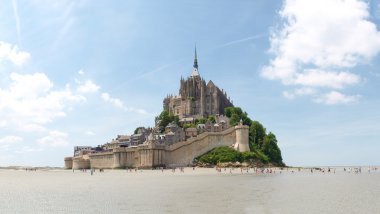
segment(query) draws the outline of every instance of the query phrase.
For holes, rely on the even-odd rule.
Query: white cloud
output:
[[[98,91],[100,87],[94,83],[90,80],[88,80],[83,84],[78,86],[77,91],[80,93],[93,93]]]
[[[272,80],[280,80],[283,84],[288,85],[321,88],[344,89],[345,87],[355,85],[361,82],[360,76],[346,70],[354,67],[360,63],[366,63],[379,53],[380,49],[380,32],[376,30],[376,25],[369,20],[368,4],[359,0],[324,0],[314,1],[292,0],[286,0],[279,14],[284,22],[279,29],[274,30],[270,38],[271,46],[270,50],[275,56],[266,67],[265,65],[261,71],[262,77]]]
[[[347,72],[322,71],[322,70],[311,69],[309,70],[305,70],[305,73],[303,73],[297,74],[294,83],[298,85],[301,85],[313,87],[323,87],[339,89],[343,88],[347,85],[354,85],[360,82],[360,77],[357,75]]]
[[[93,136],[97,135],[93,132],[89,130],[85,132],[85,135],[89,136]]]
[[[80,69],[78,72],[78,74],[83,76],[85,73],[83,70],[84,69]]]
[[[322,95],[317,98],[316,97],[313,101],[317,103],[320,103],[328,105],[343,104],[357,103],[360,98],[360,96],[358,95],[346,95],[336,91],[333,91],[326,94]]]
[[[24,64],[30,57],[30,55],[28,52],[20,51],[18,50],[18,46],[16,45],[14,46],[8,43],[6,43],[2,41],[0,41],[0,62],[7,60],[11,61],[12,63],[18,66],[20,66]]]
[[[48,136],[46,136],[37,140],[37,143],[44,146],[48,146],[57,147],[70,145],[67,139],[68,135],[67,133],[58,131],[50,131]]]
[[[64,117],[68,108],[73,104],[83,102],[87,99],[82,96],[73,93],[68,85],[63,89],[59,90],[53,90],[53,83],[49,80],[45,74],[41,73],[29,74],[24,75],[13,73],[9,76],[11,81],[9,87],[4,89],[0,88],[0,115],[2,115],[1,122],[2,126],[8,126],[12,125],[18,129],[16,130],[29,131],[45,131],[44,125],[52,121],[58,117]]]
[[[12,4],[14,16],[16,24],[17,34],[19,45],[21,41],[21,30],[20,21],[20,17],[18,13],[18,11],[17,0],[12,0]]]
[[[20,148],[15,151],[15,153],[20,154],[28,153],[33,152],[39,152],[44,151],[44,149],[40,147],[34,147],[36,146],[32,147],[28,146],[24,146]]]
[[[283,92],[283,96],[289,99],[293,99],[299,96],[312,95],[314,95],[316,92],[317,91],[313,88],[308,87],[304,87],[302,88],[298,88],[292,91],[285,91]]]
[[[22,138],[18,136],[6,136],[2,138],[0,138],[0,144],[11,144],[23,141],[23,138]]]
[[[145,114],[143,115],[149,114],[143,109],[142,109],[131,107],[126,107],[122,101],[120,99],[111,97],[108,93],[103,93],[102,92],[101,97],[103,101],[111,104],[115,107],[121,109],[125,111],[136,112],[134,113]]]
[[[11,136],[6,136],[2,138],[0,138],[0,150],[9,150],[13,144],[15,144],[23,141],[23,138],[18,136],[14,136],[10,135]]]
[[[111,97],[108,93],[102,93],[101,96],[102,100],[113,105],[114,107],[119,108],[124,110],[128,110],[127,109],[124,105],[122,101],[120,99]]]

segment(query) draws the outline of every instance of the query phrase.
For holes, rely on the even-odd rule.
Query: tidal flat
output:
[[[253,170],[228,169],[218,172],[214,169],[196,168],[185,168],[184,172],[168,170],[131,170],[107,170],[101,173],[97,170],[92,176],[89,170],[85,172],[68,170],[27,171],[23,170],[0,170],[0,213],[378,213],[380,209],[380,170],[368,172],[364,167],[361,173],[343,171],[343,168],[337,168],[335,173],[315,171],[311,173],[309,169],[299,171],[295,169],[283,170],[278,169],[270,173],[257,173]]]

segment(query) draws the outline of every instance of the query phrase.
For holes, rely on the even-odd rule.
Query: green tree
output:
[[[206,118],[198,118],[200,119],[195,119],[194,123],[197,125],[200,124],[204,124],[208,121],[207,120]]]
[[[177,125],[179,124],[179,120],[178,116],[176,116],[170,115],[168,111],[164,110],[165,111],[162,111],[158,118],[160,120],[159,125],[159,126],[161,133],[165,130],[165,128],[169,123],[173,122],[177,124]]]
[[[208,117],[208,121],[210,121],[212,123],[216,123],[216,121],[215,116],[211,115]]]
[[[235,113],[234,112],[231,116],[230,120],[230,124],[231,126],[235,126],[239,123],[240,119],[239,115]]]
[[[242,120],[244,125],[246,125],[250,126],[251,124],[251,119],[249,118],[247,113],[242,111],[243,110],[239,107],[227,107],[226,109],[225,107],[224,113],[226,116],[230,118],[230,125],[233,126],[237,125],[240,121],[241,120]]]
[[[144,127],[138,127],[134,130],[134,134],[137,134],[140,129]]]
[[[275,135],[273,133],[269,132],[269,134],[265,137],[262,151],[263,151],[266,156],[268,156],[269,160],[272,162],[282,165],[282,157],[281,152],[277,144],[277,140]]]
[[[264,141],[264,139],[266,135],[266,130],[262,124],[260,122],[256,121],[252,121],[251,125],[249,128],[249,141],[251,150],[253,150],[262,149]]]

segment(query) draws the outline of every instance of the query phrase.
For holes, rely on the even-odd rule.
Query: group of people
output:
[[[237,170],[242,174],[251,172],[257,174],[275,174],[277,170],[280,175],[284,171],[292,173],[299,172],[306,172],[309,170],[310,173],[320,172],[321,173],[331,173],[335,174],[338,169],[329,167],[325,168],[293,168],[289,167],[283,168],[275,168],[243,167],[238,168],[230,167],[231,168],[223,167],[219,167],[215,167],[216,172],[220,173],[224,172],[227,173],[227,168],[229,174],[233,174],[234,171]],[[345,168],[344,166],[343,170],[344,172],[353,173],[362,173],[362,167],[352,167]],[[169,168],[171,172],[175,173],[177,169],[182,173],[186,172],[184,167],[173,167]],[[136,168],[126,168],[126,172],[142,172],[142,169]],[[368,167],[368,174],[379,169],[376,167]],[[36,171],[36,168],[25,168],[26,171]],[[161,170],[162,173],[166,169],[163,167],[159,167],[155,170]],[[95,173],[96,169],[90,169],[91,176]],[[87,172],[87,169],[80,169],[81,172]],[[193,166],[191,171],[195,171],[196,167]],[[99,172],[104,172],[104,169],[99,169]],[[73,171],[74,173],[74,168]]]
[[[267,174],[276,173],[275,169],[269,168],[259,168],[255,167],[253,168],[249,167],[245,167],[235,168],[231,167],[230,169],[229,167],[229,173],[232,174],[235,169],[240,169],[240,173],[243,174],[245,171],[245,173],[249,173],[252,169],[256,174]],[[215,168],[218,173],[222,173],[222,169],[225,172],[227,172],[227,168],[225,166],[224,168],[220,167],[217,167]]]

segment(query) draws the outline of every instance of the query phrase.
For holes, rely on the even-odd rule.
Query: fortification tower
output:
[[[244,125],[243,124],[241,120],[240,122],[236,127],[235,125],[236,137],[236,142],[234,146],[235,150],[236,150],[240,152],[245,152],[250,151],[249,144],[248,139],[249,141],[249,130],[248,126]]]
[[[65,169],[72,169],[73,163],[73,158],[71,157],[65,157],[64,159],[65,165]]]

